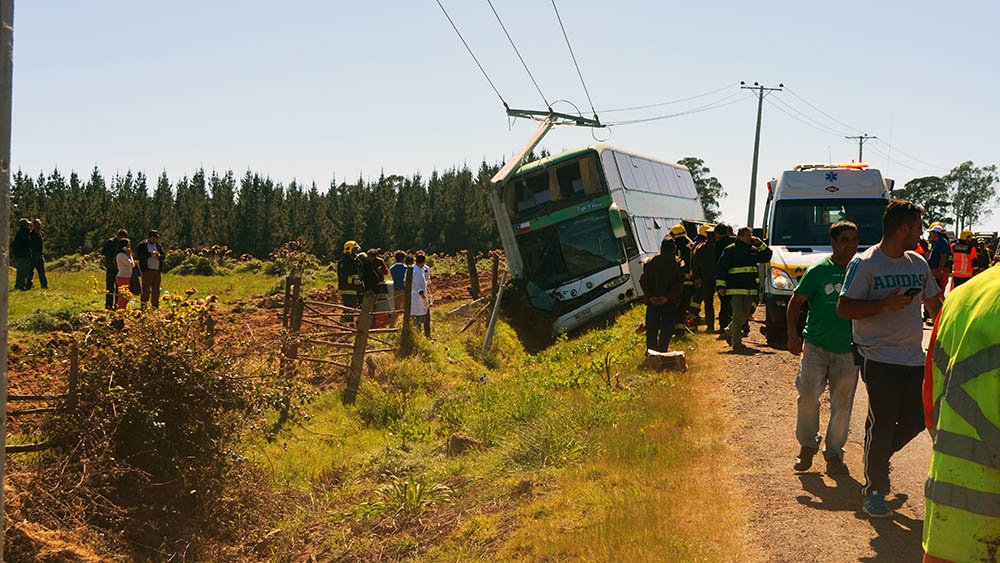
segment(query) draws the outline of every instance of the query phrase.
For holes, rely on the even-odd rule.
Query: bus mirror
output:
[[[626,238],[627,235],[623,220],[618,205],[612,202],[608,209],[609,217],[613,233],[616,239],[621,239]]]

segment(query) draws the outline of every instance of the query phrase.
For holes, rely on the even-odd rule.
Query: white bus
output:
[[[761,274],[763,296],[766,309],[765,325],[762,329],[769,344],[779,346],[787,342],[786,306],[805,269],[833,253],[829,241],[829,226],[840,220],[849,220],[857,224],[861,251],[878,242],[882,234],[881,217],[890,199],[893,182],[883,178],[879,171],[858,163],[844,164],[803,164],[783,172],[777,181],[768,182],[768,195],[764,218],[764,240],[773,250],[771,262],[761,266],[766,270]],[[805,307],[797,329],[803,328]]]
[[[604,145],[593,145],[525,164],[497,190],[491,191],[491,202],[513,277],[521,283],[530,305],[550,319],[554,333],[569,331],[642,295],[639,283],[643,261],[659,252],[660,242],[672,226],[683,221],[692,236],[703,221],[703,212],[694,183],[686,167]]]

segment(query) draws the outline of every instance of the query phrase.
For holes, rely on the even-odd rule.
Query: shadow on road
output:
[[[889,506],[895,511],[893,517],[880,520],[870,519],[861,511],[862,499],[860,493],[861,483],[849,475],[834,477],[835,486],[830,486],[819,473],[805,473],[798,476],[807,495],[800,495],[796,498],[800,504],[818,510],[851,512],[859,519],[866,520],[878,535],[869,542],[876,556],[859,558],[861,562],[878,562],[897,561],[901,562],[920,561],[923,555],[921,544],[922,521],[901,514],[897,511],[909,498],[904,494],[898,494],[888,500]]]

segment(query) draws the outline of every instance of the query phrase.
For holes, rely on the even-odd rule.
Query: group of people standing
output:
[[[358,242],[352,240],[345,243],[342,256],[337,265],[338,290],[345,306],[357,309],[361,307],[363,297],[368,291],[378,295],[388,294],[388,285],[384,283],[386,275],[391,275],[392,299],[392,308],[397,311],[403,310],[405,295],[405,279],[407,270],[412,269],[411,294],[411,319],[415,328],[419,330],[429,323],[429,315],[432,302],[430,287],[431,280],[430,271],[424,252],[418,252],[413,256],[401,251],[394,252],[394,265],[389,267],[381,257],[379,249],[370,249],[363,253]],[[353,322],[353,315],[345,315],[345,322]]]
[[[696,327],[700,309],[704,307],[707,332],[717,332],[738,352],[747,351],[741,340],[749,331],[748,321],[753,312],[759,286],[758,265],[771,259],[771,251],[763,241],[753,235],[750,227],[743,227],[735,234],[729,225],[721,223],[713,227],[706,224],[701,226],[694,241],[689,238],[683,224],[675,225],[661,243],[661,253],[645,262],[640,280],[647,304],[645,325],[647,349],[666,353],[672,336],[690,326]],[[715,329],[715,293],[720,299],[719,328]]]
[[[35,272],[37,272],[41,289],[48,289],[48,284],[45,271],[44,250],[44,238],[42,232],[42,223],[41,219],[30,220],[26,218],[21,218],[18,223],[18,229],[11,243],[10,255],[16,271],[15,278],[15,289],[25,291],[32,288]]]
[[[154,309],[159,309],[163,263],[166,254],[159,240],[159,232],[151,229],[146,238],[133,249],[127,230],[123,228],[103,244],[101,253],[106,274],[106,290],[105,309],[126,309],[132,296],[140,296],[141,307],[145,308],[150,303]]]
[[[942,222],[931,223],[928,236],[930,241],[920,240],[916,251],[927,261],[933,275],[941,288],[948,288],[949,277],[953,287],[958,287],[976,275],[985,271],[1000,259],[1000,251],[995,258],[987,247],[985,239],[973,240],[975,234],[969,229],[962,230],[956,241],[950,242]]]

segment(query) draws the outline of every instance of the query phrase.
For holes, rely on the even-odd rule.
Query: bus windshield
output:
[[[859,242],[863,247],[875,244],[881,239],[882,233],[881,221],[883,212],[888,203],[886,199],[869,199],[799,200],[780,200],[776,202],[771,239],[771,244],[786,246],[829,246],[829,226],[838,221],[845,220],[854,222],[858,227]]]
[[[596,154],[589,153],[570,161],[559,163],[515,179],[505,187],[508,212],[513,219],[524,219],[544,215],[580,202],[601,193],[607,192]]]
[[[624,259],[622,242],[614,237],[607,211],[602,210],[577,217],[518,237],[519,246],[525,268],[526,279],[544,289],[551,289],[564,283],[621,263]]]

